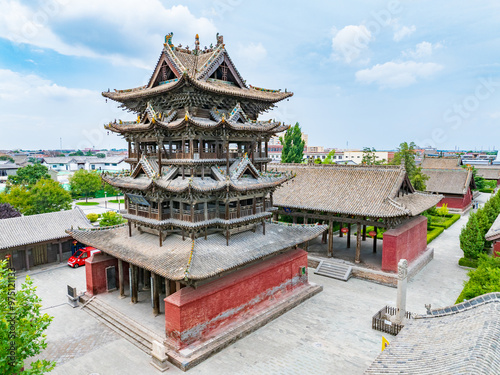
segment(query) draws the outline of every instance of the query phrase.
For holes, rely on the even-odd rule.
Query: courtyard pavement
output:
[[[352,278],[346,282],[315,275],[309,268],[309,280],[325,287],[322,292],[208,359],[187,372],[193,374],[362,374],[380,352],[382,333],[371,329],[371,317],[385,305],[396,305],[396,289],[362,280]],[[43,353],[44,358],[57,361],[57,366],[51,374],[64,375],[68,374],[89,375],[127,374],[156,375],[160,373],[149,364],[150,357],[79,308],[74,309],[66,304],[66,285],[76,286],[79,291],[85,290],[85,268],[72,269],[64,265],[54,265],[44,268],[38,268],[18,275],[20,283],[28,273],[38,286],[38,294],[42,297],[44,311],[55,317],[47,332],[48,347]],[[456,265],[463,252],[459,248],[459,232],[468,219],[468,213],[431,243],[435,250],[433,260],[414,278],[408,283],[407,308],[410,312],[425,313],[425,304],[431,303],[434,308],[454,304],[461,290],[468,271]],[[161,326],[151,313],[143,318],[147,323]],[[129,298],[118,301],[132,310],[140,306],[130,304]],[[171,364],[168,374],[179,374],[184,373]],[[483,203],[490,195],[482,193],[478,200]],[[384,335],[391,342],[392,336]]]

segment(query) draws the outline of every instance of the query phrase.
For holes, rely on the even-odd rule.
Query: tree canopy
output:
[[[392,160],[391,164],[396,165],[404,164],[406,171],[413,186],[416,190],[423,191],[426,189],[426,182],[429,178],[428,176],[422,173],[421,167],[417,167],[415,162],[416,146],[414,142],[408,143],[404,142],[399,145],[398,150],[394,155],[394,159]]]
[[[334,163],[333,158],[334,160],[335,150],[333,149],[328,153],[326,158],[324,159],[322,164],[332,164]]]
[[[7,203],[0,203],[0,219],[6,219],[10,218],[19,217],[21,216],[21,213],[9,204]]]
[[[36,184],[39,180],[44,179],[50,179],[50,175],[48,173],[48,168],[40,164],[34,164],[18,169],[15,175],[8,176],[7,185],[7,191],[10,186],[16,185],[21,186],[30,186]]]
[[[7,261],[0,261],[0,317],[0,351],[2,355],[0,359],[0,373],[5,375],[30,374],[42,374],[52,370],[57,363],[41,359],[31,362],[31,369],[23,369],[26,360],[40,354],[47,345],[44,332],[48,327],[53,318],[46,314],[41,313],[41,300],[36,294],[36,288],[28,275],[25,280],[17,291],[13,285],[15,281],[14,275],[7,267]]]
[[[0,193],[0,200],[5,203],[9,204],[24,215],[31,215],[71,209],[71,197],[69,193],[61,187],[59,183],[51,179],[42,179],[32,186],[14,186],[7,192]]]
[[[78,151],[69,154],[69,156],[84,156],[84,153],[80,150],[76,150]]]
[[[302,163],[304,155],[303,154],[304,150],[305,142],[302,138],[302,134],[301,129],[299,123],[296,123],[294,126],[289,128],[285,133],[284,137],[280,137],[280,142],[283,147],[282,151],[281,162],[284,163]]]
[[[97,191],[101,189],[101,179],[98,173],[88,171],[81,169],[74,173],[74,174],[70,179],[70,183],[71,191],[74,193],[85,197],[87,202],[89,196],[96,193]]]
[[[0,160],[5,161],[10,161],[8,162],[13,163],[15,162],[13,158],[7,155],[1,155],[0,158]]]

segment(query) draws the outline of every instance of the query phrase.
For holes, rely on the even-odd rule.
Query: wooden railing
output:
[[[392,316],[396,316],[398,309],[390,306],[385,306],[374,315],[372,319],[372,329],[373,329],[394,335],[398,334],[404,326],[404,324],[397,324],[389,321],[388,319]],[[406,319],[411,319],[413,313],[406,311],[405,315]]]

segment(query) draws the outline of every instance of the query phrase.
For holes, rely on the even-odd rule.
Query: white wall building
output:
[[[94,170],[111,171],[119,171],[130,168],[129,164],[124,161],[126,157],[122,156],[119,156],[100,158],[92,156],[71,156],[67,157],[45,157],[42,164],[55,171],[76,171],[80,169],[84,169],[90,171]]]

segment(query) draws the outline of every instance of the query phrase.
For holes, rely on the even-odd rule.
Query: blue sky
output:
[[[194,34],[199,33],[202,46],[214,43],[217,31],[223,35],[227,50],[245,80],[258,87],[290,89],[295,95],[271,112],[262,115],[262,119],[274,118],[287,123],[299,122],[309,137],[309,144],[327,147],[393,149],[402,141],[413,141],[422,146],[429,145],[444,149],[491,149],[500,147],[500,3],[493,1],[431,1],[421,0],[399,1],[289,1],[197,0],[178,2],[154,0],[129,1],[67,0],[24,1],[0,0],[0,149],[25,148],[58,149],[61,137],[64,148],[101,148],[124,147],[123,140],[104,131],[103,124],[116,118],[129,119],[131,115],[122,111],[112,102],[107,103],[99,93],[108,89],[137,87],[146,83],[161,51],[164,35],[173,31],[175,44],[194,45]]]

